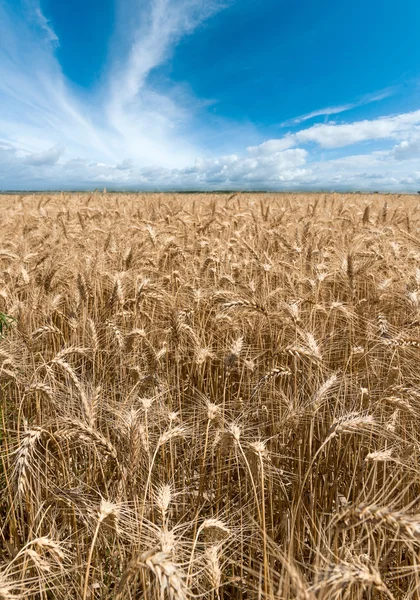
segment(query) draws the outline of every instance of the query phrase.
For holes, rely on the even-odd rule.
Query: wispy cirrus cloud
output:
[[[78,99],[65,79],[55,57],[54,50],[57,41],[49,29],[47,30],[43,19],[39,19],[39,4],[30,1],[31,12],[25,4],[25,11],[18,10],[18,6],[12,8],[0,3],[0,97],[2,105],[0,116],[0,130],[3,140],[13,143],[20,152],[44,152],[52,146],[65,146],[69,151],[86,153],[93,152],[111,158],[112,153],[106,143],[104,133]]]
[[[352,103],[349,103],[337,106],[332,106],[316,110],[301,116],[283,122],[280,126],[284,127],[296,125],[323,115],[326,117],[339,114],[371,103],[380,101],[393,95],[397,90],[397,86],[392,86],[371,94],[367,94],[358,100]]]
[[[153,0],[139,15],[139,24],[133,32],[131,48],[122,70],[119,64],[111,69],[109,84],[109,100],[104,108],[108,124],[125,142],[126,151],[137,159],[149,161],[153,158],[157,162],[175,166],[192,159],[197,149],[188,141],[187,131],[191,112],[178,103],[170,96],[159,93],[147,82],[150,73],[169,58],[178,41],[193,31],[204,21],[224,7],[223,3],[215,0]]]
[[[157,92],[148,82],[149,74],[170,57],[177,42],[197,28],[201,23],[224,6],[214,0],[148,0],[131,17],[131,47],[128,55],[116,64],[109,64],[101,87],[92,93],[88,102],[63,74],[55,53],[59,40],[51,25],[42,13],[38,0],[20,0],[23,4],[12,8],[0,0],[0,98],[3,110],[0,116],[0,129],[2,139],[15,145],[20,152],[37,153],[47,152],[53,147],[64,148],[64,155],[109,162],[133,159],[144,165],[157,164],[167,167],[180,166],[192,161],[202,151],[190,137],[192,113],[190,104],[188,110],[168,93]]]
[[[54,46],[57,47],[59,44],[59,40],[49,21],[42,12],[39,4],[35,3],[29,4],[29,7],[32,8],[34,14],[37,20],[39,25],[44,31],[46,35],[46,40]]]

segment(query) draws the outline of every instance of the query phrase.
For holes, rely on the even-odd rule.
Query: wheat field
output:
[[[0,196],[0,400],[0,600],[36,599],[257,600],[420,599],[420,201],[416,196],[313,194],[94,194]]]

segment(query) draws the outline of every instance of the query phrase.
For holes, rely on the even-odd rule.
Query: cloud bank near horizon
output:
[[[132,41],[123,60],[110,62],[100,87],[88,98],[65,78],[55,53],[60,41],[51,24],[43,14],[38,0],[22,0],[25,10],[12,9],[0,0],[0,97],[2,104],[0,119],[0,189],[90,189],[103,186],[118,189],[312,189],[320,188],[397,190],[416,191],[420,185],[420,110],[355,121],[319,123],[306,127],[306,122],[321,116],[337,115],[356,106],[378,101],[392,93],[390,89],[368,96],[352,104],[316,110],[293,120],[294,125],[301,128],[264,141],[255,126],[250,137],[260,139],[260,143],[247,145],[240,126],[235,136],[236,123],[219,120],[217,126],[234,132],[235,152],[227,154],[208,151],[206,135],[211,125],[201,116],[199,107],[207,100],[196,98],[188,90],[176,95],[170,87],[164,93],[152,85],[150,75],[170,58],[177,44],[226,6],[217,1],[191,0],[150,0],[136,14],[135,25],[130,33]]]

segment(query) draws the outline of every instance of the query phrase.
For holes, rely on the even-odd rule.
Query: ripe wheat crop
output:
[[[403,600],[420,599],[420,202],[415,196],[312,194],[115,195],[98,193],[1,196],[0,268],[0,600],[36,599],[255,600]]]

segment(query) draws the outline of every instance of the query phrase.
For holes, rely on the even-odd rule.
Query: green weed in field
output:
[[[15,318],[1,312],[0,313],[0,338],[1,340],[5,336],[7,332],[13,325],[16,321]]]

